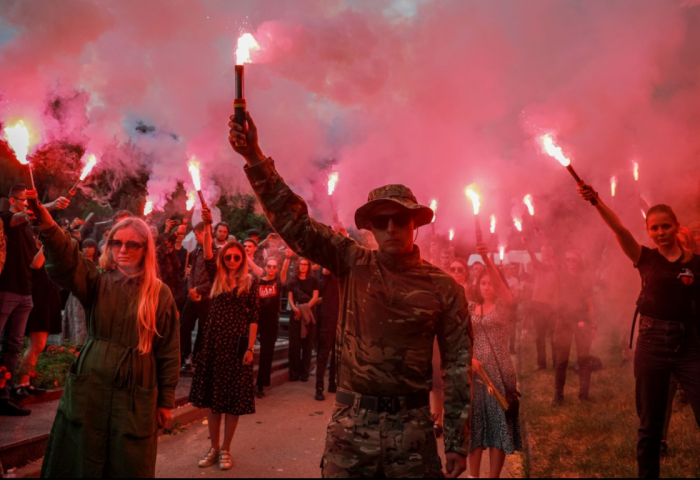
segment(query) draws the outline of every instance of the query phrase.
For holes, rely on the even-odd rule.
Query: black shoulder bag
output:
[[[481,328],[488,342],[492,354],[499,370],[499,373],[505,389],[505,397],[509,407],[505,413],[507,420],[515,420],[519,417],[521,393],[516,390],[510,389],[506,381],[497,355],[485,327],[481,324]],[[483,303],[481,306],[481,315],[483,321],[484,315]]]

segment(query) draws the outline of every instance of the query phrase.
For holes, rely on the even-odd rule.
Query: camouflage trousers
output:
[[[415,410],[403,410],[397,414],[379,413],[336,404],[328,430],[325,451],[322,463],[323,478],[443,478],[442,464],[433,430],[434,425],[429,407]]]

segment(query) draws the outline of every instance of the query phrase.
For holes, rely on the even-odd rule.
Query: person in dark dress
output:
[[[207,468],[218,462],[219,470],[230,470],[233,466],[230,448],[241,415],[250,415],[255,413],[253,374],[254,349],[260,311],[258,281],[249,273],[244,246],[235,241],[230,241],[220,249],[215,260],[214,255],[211,226],[213,222],[210,210],[204,206],[202,216],[205,223],[203,257],[212,287],[211,292],[212,305],[209,318],[209,325],[205,333],[201,351],[196,358],[197,368],[193,379],[190,400],[195,407],[208,410],[207,415],[212,448],[199,463],[199,468]],[[221,424],[225,417],[224,441],[220,441]]]
[[[680,224],[672,208],[665,205],[653,206],[646,214],[647,233],[658,248],[651,249],[641,245],[609,206],[605,204],[590,185],[581,185],[578,190],[582,198],[588,202],[597,201],[596,209],[604,221],[615,234],[623,251],[639,271],[642,278],[642,291],[637,304],[640,317],[639,334],[635,355],[636,401],[640,424],[637,448],[638,472],[640,478],[658,478],[660,474],[660,457],[671,376],[675,377],[684,391],[700,428],[700,337],[698,333],[698,305],[700,301],[700,258],[682,246],[678,236]]]
[[[315,307],[319,300],[320,294],[319,282],[311,272],[311,262],[303,258],[299,260],[295,270],[296,276],[288,286],[289,303],[293,311],[293,317],[290,322],[290,339],[289,360],[290,382],[300,381],[307,382],[310,376],[312,353],[315,342],[315,334],[317,330]]]
[[[29,344],[20,367],[21,375],[17,384],[16,397],[25,397],[30,395],[37,396],[45,394],[45,390],[37,388],[31,384],[31,379],[40,354],[45,350],[49,335],[61,333],[61,312],[62,308],[61,289],[51,281],[45,269],[45,257],[41,242],[37,241],[37,246],[39,250],[31,265],[32,273],[32,299],[34,306],[30,313],[25,332],[25,336],[29,337]]]
[[[260,308],[260,317],[258,330],[260,337],[260,355],[256,394],[257,398],[264,398],[264,388],[271,385],[271,371],[279,328],[282,295],[287,278],[292,253],[289,249],[280,275],[279,273],[279,261],[273,257],[269,257],[265,263],[265,275],[260,279],[259,286]]]

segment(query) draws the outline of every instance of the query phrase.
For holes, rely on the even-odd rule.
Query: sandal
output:
[[[199,468],[207,468],[212,466],[216,463],[219,453],[212,447],[207,454],[198,464]]]
[[[223,471],[232,469],[233,465],[232,457],[228,451],[224,451],[222,450],[219,455],[219,469]]]

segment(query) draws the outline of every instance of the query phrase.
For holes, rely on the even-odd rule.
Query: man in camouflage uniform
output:
[[[256,126],[248,116],[249,129],[245,135],[232,121],[229,142],[247,161],[246,174],[273,227],[297,254],[321,265],[339,278],[341,305],[338,332],[338,392],[322,464],[324,478],[334,478],[383,476],[388,478],[443,477],[429,406],[429,394],[432,382],[431,361],[435,336],[440,347],[445,394],[445,441],[448,477],[456,478],[465,471],[471,396],[470,376],[471,354],[470,327],[465,293],[449,275],[422,260],[419,249],[413,243],[415,228],[429,224],[433,217],[432,209],[419,205],[409,188],[392,184],[373,191],[367,204],[356,212],[356,224],[359,229],[372,229],[380,250],[370,250],[310,218],[306,203],[291,191],[277,172],[271,159],[264,156],[258,145]]]

